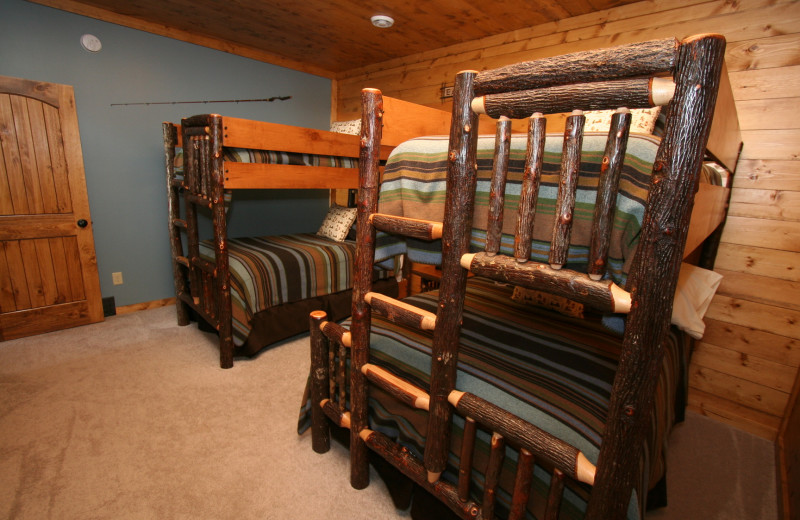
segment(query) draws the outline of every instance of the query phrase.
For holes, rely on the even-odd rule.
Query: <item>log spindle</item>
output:
[[[552,472],[550,485],[547,500],[547,504],[543,520],[557,520],[559,515],[561,502],[563,495],[565,480],[565,476],[563,472],[556,468]]]
[[[627,108],[619,108],[612,118],[605,150],[602,162],[593,219],[590,246],[588,273],[592,279],[597,280],[602,278],[606,270],[608,253],[611,237],[615,207],[620,175],[624,161],[632,116]]]
[[[329,346],[327,350],[328,354],[328,374],[336,374],[336,352],[334,348],[330,348],[330,341],[328,344]],[[332,399],[336,396],[336,389],[337,381],[336,377],[328,377],[329,385],[329,390],[328,397]],[[328,340],[330,339],[326,337]]]
[[[485,476],[483,500],[483,518],[487,520],[493,520],[495,507],[497,490],[499,485],[500,475],[505,455],[505,439],[501,434],[494,432],[491,439],[490,453]]]
[[[550,265],[554,269],[559,269],[567,263],[570,236],[572,227],[579,173],[583,138],[583,127],[586,119],[581,110],[575,110],[567,117],[562,155],[560,178],[557,197],[555,218],[553,227],[551,248],[549,258]]]
[[[530,495],[531,486],[535,459],[533,453],[523,448],[518,451],[517,469],[515,477],[511,508],[509,514],[508,520],[520,520],[525,517],[526,508]]]
[[[469,492],[473,461],[475,442],[477,427],[476,421],[470,417],[466,417],[463,431],[459,470],[458,493],[459,498],[462,502],[466,502],[469,498]]]
[[[311,361],[311,395],[312,449],[317,453],[326,453],[330,448],[330,434],[328,422],[321,407],[321,402],[327,398],[329,382],[328,358],[329,342],[322,332],[320,326],[327,316],[324,311],[313,311],[309,317]]]
[[[542,113],[537,112],[530,117],[529,124],[525,166],[521,188],[516,229],[514,240],[514,256],[518,262],[527,262],[530,257],[534,221],[543,161],[546,130],[546,119]]]
[[[494,255],[499,252],[501,242],[506,181],[510,154],[511,128],[511,120],[502,115],[496,123],[496,134],[493,167],[490,189],[489,209],[485,250],[490,255]]]
[[[338,343],[338,360],[337,383],[339,392],[338,399],[338,405],[344,411],[347,407],[346,393],[347,387],[346,375],[347,353],[347,348],[342,343]]]

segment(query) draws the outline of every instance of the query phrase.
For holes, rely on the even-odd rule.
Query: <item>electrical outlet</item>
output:
[[[112,275],[112,280],[114,285],[122,285],[123,283],[123,277],[121,272],[113,272]]]

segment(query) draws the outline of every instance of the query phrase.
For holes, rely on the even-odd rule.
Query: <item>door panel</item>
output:
[[[101,321],[103,316],[92,229],[72,87],[0,76],[0,341]]]

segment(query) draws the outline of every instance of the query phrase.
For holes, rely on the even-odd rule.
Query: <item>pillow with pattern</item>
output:
[[[660,112],[661,107],[657,106],[649,109],[631,109],[632,116],[630,132],[637,133],[652,134]],[[584,113],[586,120],[584,128],[584,132],[608,132],[611,122],[611,117],[617,111],[613,110],[603,110],[601,111],[588,111]]]
[[[361,129],[361,119],[355,119],[355,120],[332,122],[330,128],[331,132],[356,135],[360,135]]]
[[[317,235],[341,242],[346,238],[349,231],[356,218],[357,208],[349,208],[333,204],[330,208],[322,224],[317,232]]]

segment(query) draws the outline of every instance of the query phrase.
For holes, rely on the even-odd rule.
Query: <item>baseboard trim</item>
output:
[[[172,297],[163,299],[118,307],[116,309],[116,314],[118,315],[152,309],[163,307],[176,304],[176,297]]]

